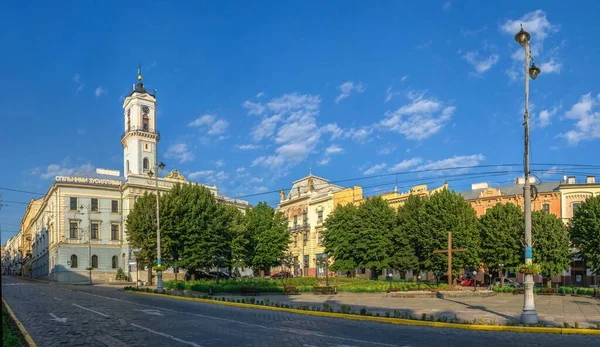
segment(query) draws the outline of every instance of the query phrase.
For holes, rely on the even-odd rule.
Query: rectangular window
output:
[[[293,226],[296,227],[297,227],[298,220],[296,215],[295,217],[294,215],[293,220]]]
[[[303,258],[304,266],[307,267],[309,266],[309,255],[304,255]]]
[[[75,211],[78,210],[78,199],[75,197],[70,197],[70,209],[71,211]]]
[[[95,240],[99,239],[99,223],[95,222],[93,223],[91,223],[91,228],[90,226],[91,234],[91,239],[95,239]]]
[[[119,211],[119,207],[118,200],[112,200],[111,203],[111,212],[116,213],[120,212]]]
[[[578,203],[572,203],[572,207],[573,213],[580,207],[582,203],[580,202],[576,202]]]
[[[305,227],[308,223],[308,219],[307,214],[306,212],[303,212],[302,217],[303,224]]]
[[[294,235],[294,247],[297,247],[298,245],[298,236],[296,235]]]
[[[548,203],[542,205],[542,209],[546,214],[550,214],[550,204],[546,204]]]
[[[70,222],[69,225],[69,237],[72,239],[77,239],[78,237],[78,223],[76,222]]]
[[[323,242],[323,234],[324,233],[320,232],[318,234],[318,245],[321,246],[322,246]]]
[[[322,223],[323,221],[323,211],[318,211],[317,214],[317,223]]]
[[[99,208],[98,198],[92,198],[91,201],[91,211],[98,212]]]
[[[305,233],[303,235],[303,245],[306,246],[307,244],[308,239],[308,235],[309,234]]]
[[[119,238],[119,225],[117,224],[112,224],[111,227],[111,240],[118,240]]]

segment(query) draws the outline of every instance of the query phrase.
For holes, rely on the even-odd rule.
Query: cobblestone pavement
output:
[[[2,281],[3,296],[39,346],[263,346],[336,347],[367,346],[469,346],[484,343],[488,346],[504,346],[515,343],[536,346],[592,345],[598,341],[598,336],[503,333],[391,325],[382,323],[364,322],[280,312],[240,308],[183,301],[170,298],[142,296],[125,292],[114,287],[50,284],[3,276]]]

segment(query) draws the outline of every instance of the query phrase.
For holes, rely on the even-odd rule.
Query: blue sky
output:
[[[483,3],[478,1],[382,2],[335,1],[277,2],[215,2],[183,6],[164,2],[124,3],[108,2],[37,2],[35,6],[13,3],[0,4],[0,39],[4,53],[0,57],[0,136],[1,154],[0,187],[44,193],[56,174],[70,174],[99,167],[123,170],[120,137],[123,126],[122,98],[135,82],[137,62],[142,61],[145,86],[158,89],[158,127],[162,135],[160,157],[170,169],[178,169],[194,181],[217,185],[222,193],[234,197],[290,188],[291,182],[309,173],[335,180],[427,169],[480,165],[518,164],[522,162],[523,51],[512,39],[521,21],[532,35],[532,50],[543,74],[531,83],[532,153],[533,163],[600,164],[600,97],[596,16],[600,11],[598,2],[529,1],[516,7],[514,2]],[[466,190],[472,182],[486,180],[499,184],[518,176],[519,166],[501,168],[509,173],[491,178],[471,177],[451,181],[458,170],[400,177],[402,187],[421,181],[435,185],[448,178],[453,189]],[[25,206],[32,194],[0,190],[5,205],[0,212],[3,242],[17,231]],[[371,186],[366,193],[393,189],[395,176],[346,181],[339,184]],[[252,203],[263,200],[276,205],[277,193],[246,197]],[[548,172],[537,174],[548,179],[562,177],[563,171],[548,165]]]

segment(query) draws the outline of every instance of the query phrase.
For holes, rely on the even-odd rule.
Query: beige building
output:
[[[318,259],[324,256],[324,249],[322,242],[324,229],[323,224],[326,218],[334,209],[334,194],[342,190],[342,187],[332,184],[326,179],[311,174],[294,182],[287,195],[283,189],[280,192],[280,202],[277,210],[283,213],[288,221],[288,229],[290,233],[290,245],[289,250],[295,258],[294,276],[309,276],[324,275],[324,266],[317,266]]]

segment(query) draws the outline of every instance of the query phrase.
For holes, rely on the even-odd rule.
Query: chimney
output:
[[[594,184],[592,183],[596,183],[595,180],[595,176],[587,176],[586,180],[586,184],[587,182],[588,184],[590,183]]]
[[[570,184],[575,184],[575,176],[569,176],[567,179],[567,183]]]

